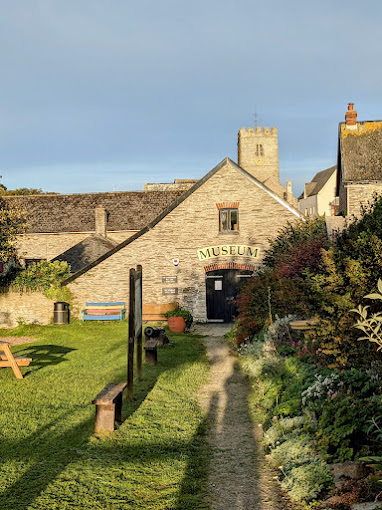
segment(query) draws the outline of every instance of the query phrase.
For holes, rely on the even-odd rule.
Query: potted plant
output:
[[[169,311],[165,313],[165,317],[167,318],[170,331],[177,333],[183,333],[185,330],[189,330],[191,326],[193,321],[193,317],[191,313],[187,310],[186,310],[179,306],[178,306],[173,310]]]

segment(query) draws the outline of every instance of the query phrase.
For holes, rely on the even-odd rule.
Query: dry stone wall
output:
[[[30,293],[24,292],[22,293],[14,291],[0,294],[0,328],[12,328],[17,327],[19,322],[29,324],[34,324],[45,325],[50,323],[53,318],[54,305],[53,301],[47,298],[41,292],[34,292]]]

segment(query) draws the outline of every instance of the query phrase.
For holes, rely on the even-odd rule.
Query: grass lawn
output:
[[[158,349],[158,365],[154,367],[143,365],[143,380],[135,385],[135,399],[124,403],[123,412],[124,422],[116,432],[100,439],[93,436],[95,410],[91,401],[107,383],[126,380],[127,323],[76,324],[66,326],[22,326],[11,332],[2,330],[1,335],[26,335],[38,338],[37,342],[13,347],[13,352],[34,358],[31,365],[21,369],[25,377],[22,381],[15,378],[10,368],[0,369],[1,398],[0,403],[0,510],[126,509],[165,510],[207,509],[203,497],[205,488],[208,451],[204,437],[205,419],[196,401],[196,392],[206,379],[208,366],[201,338],[193,335],[170,335],[176,344],[174,348],[166,347]]]

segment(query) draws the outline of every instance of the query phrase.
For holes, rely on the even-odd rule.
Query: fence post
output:
[[[132,268],[130,269],[129,284],[129,321],[128,344],[127,377],[128,399],[132,400],[133,396],[134,362],[134,354],[135,340],[137,344],[137,373],[138,379],[142,379],[142,266],[138,265],[136,270]]]
[[[130,401],[133,397],[133,385],[134,367],[133,369],[134,361],[134,351],[135,329],[135,321],[134,317],[135,307],[135,281],[134,274],[135,272],[133,268],[130,269],[129,286],[129,320],[128,343],[127,384],[127,390],[128,388],[127,396]]]
[[[143,331],[142,320],[142,290],[143,285],[142,278],[142,266],[138,264],[136,274],[136,281],[137,283],[135,289],[135,323],[136,329],[135,333],[137,337],[137,376],[140,381],[142,378],[142,335]]]

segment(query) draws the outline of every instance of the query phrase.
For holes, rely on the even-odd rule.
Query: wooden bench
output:
[[[127,387],[127,383],[108,383],[95,398],[91,403],[96,405],[95,432],[114,431],[115,427],[115,421],[120,422],[122,421],[122,398],[124,389]]]
[[[157,347],[158,343],[157,339],[149,339],[151,340],[147,340],[144,346],[145,354],[145,361],[147,365],[149,365],[153,366],[157,364]]]
[[[83,321],[100,320],[116,320],[123,321],[125,318],[125,302],[95,303],[90,302],[85,304],[86,308],[81,311]]]
[[[0,358],[0,368],[7,367],[11,367],[14,373],[16,378],[23,379],[22,373],[19,368],[21,366],[29,366],[32,360],[31,358],[16,355],[15,357],[11,351],[11,344],[5,341],[0,341]]]

